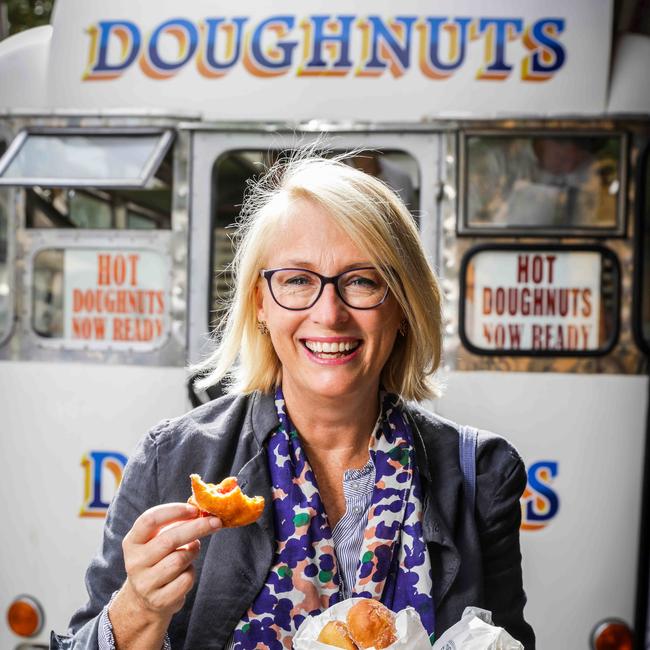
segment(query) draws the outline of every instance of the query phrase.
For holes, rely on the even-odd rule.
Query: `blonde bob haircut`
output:
[[[438,281],[425,256],[413,218],[397,194],[381,181],[345,163],[355,152],[327,158],[304,151],[281,158],[258,180],[249,185],[238,221],[235,238],[236,252],[233,263],[234,292],[215,335],[217,349],[204,361],[191,369],[200,376],[195,383],[200,390],[225,379],[230,392],[272,391],[281,381],[281,365],[269,336],[258,329],[256,291],[270,242],[277,224],[296,200],[308,200],[325,209],[334,221],[368,257],[386,281],[407,322],[404,335],[398,334],[391,354],[383,369],[381,380],[384,387],[407,400],[419,400],[438,395],[437,385],[432,378],[441,360],[441,294]]]

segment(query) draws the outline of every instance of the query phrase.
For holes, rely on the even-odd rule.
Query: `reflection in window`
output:
[[[64,251],[60,249],[50,249],[41,252],[36,256],[33,271],[32,316],[32,325],[35,332],[41,336],[51,338],[63,338],[63,285]]]
[[[213,195],[216,199],[213,204],[212,254],[214,272],[211,290],[211,328],[217,324],[221,316],[221,310],[232,290],[232,277],[230,267],[234,253],[231,237],[234,231],[233,225],[239,214],[248,180],[259,177],[277,159],[281,151],[231,151],[219,157],[214,166],[212,179]],[[407,153],[396,151],[383,152],[363,151],[347,162],[352,165],[379,178],[397,192],[412,212],[419,210],[419,171],[415,159]]]
[[[26,225],[30,228],[136,229],[171,229],[172,177],[172,156],[170,151],[157,171],[154,178],[147,189],[111,189],[77,188],[73,189],[34,187],[26,190]]]
[[[410,155],[400,152],[390,152],[364,151],[350,160],[353,166],[380,179],[395,191],[406,205],[413,213],[418,207],[418,171],[416,162]]]
[[[581,135],[557,135],[550,136],[468,135],[466,139],[465,225],[471,227],[489,227],[607,229],[615,228],[618,222],[617,213],[618,197],[621,190],[621,136]]]
[[[9,279],[8,239],[9,233],[9,219],[8,215],[9,205],[9,190],[4,188],[0,188],[0,338],[2,338],[9,328],[10,302],[11,297]],[[5,149],[4,141],[0,141],[0,157]]]
[[[163,155],[171,140],[171,133],[147,134],[139,133],[121,134],[93,134],[75,135],[67,133],[54,134],[22,133],[18,137],[21,145],[0,174],[2,178],[24,184],[33,184],[49,180],[52,185],[81,183],[88,180],[93,184],[133,185],[142,186],[148,179],[153,167]]]

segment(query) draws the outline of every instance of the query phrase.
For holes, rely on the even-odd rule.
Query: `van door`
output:
[[[402,133],[388,132],[356,133],[331,131],[325,138],[319,133],[294,133],[234,132],[195,130],[192,136],[192,179],[190,245],[190,310],[188,322],[188,345],[190,360],[197,363],[210,349],[208,334],[219,320],[219,307],[230,288],[229,266],[233,253],[230,237],[243,197],[247,181],[258,176],[279,152],[323,142],[328,150],[334,152],[353,150],[360,152],[354,164],[377,175],[399,192],[410,208],[418,224],[430,258],[434,265],[438,265],[439,253],[436,245],[439,220],[436,210],[435,193],[439,183],[440,135],[429,132]]]

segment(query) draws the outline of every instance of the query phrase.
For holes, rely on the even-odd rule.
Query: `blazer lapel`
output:
[[[269,473],[267,455],[265,443],[270,433],[279,425],[273,396],[264,394],[254,394],[250,414],[250,418],[247,422],[252,428],[253,434],[258,445],[258,453],[242,467],[237,476],[239,485],[244,492],[250,496],[263,496],[265,500],[265,506],[261,516],[255,523],[244,528],[244,532],[250,537],[264,537],[266,541],[265,547],[270,550],[264,558],[260,558],[258,565],[260,571],[257,577],[261,577],[260,590],[263,585],[271,565],[275,543],[275,535],[273,519],[271,478]]]
[[[267,462],[267,455],[264,442],[278,422],[273,401],[257,395],[251,398],[251,405],[243,423],[239,423],[241,433],[237,459],[248,459],[237,473],[238,483],[247,496],[264,496],[265,506],[259,519],[251,525],[221,530],[205,540],[198,563],[201,569],[198,573],[200,577],[193,598],[196,605],[190,613],[184,647],[189,649],[223,647],[234,629],[263,586],[271,566],[275,549],[271,483]]]
[[[274,528],[272,512],[272,500],[271,481],[268,468],[266,450],[262,449],[259,453],[244,466],[237,475],[238,483],[243,491],[250,496],[264,496],[265,504],[262,514],[258,520],[244,529],[254,536],[265,535],[272,546],[274,538]]]
[[[441,605],[459,573],[461,561],[460,551],[454,541],[454,533],[457,529],[458,510],[460,506],[463,486],[459,463],[458,441],[456,436],[442,435],[442,424],[440,428],[440,435],[435,431],[423,437],[413,414],[409,418],[414,435],[416,454],[424,498],[423,529],[424,537],[429,546],[433,575],[433,595],[436,606]]]

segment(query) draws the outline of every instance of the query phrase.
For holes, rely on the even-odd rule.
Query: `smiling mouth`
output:
[[[304,339],[300,342],[316,357],[324,360],[333,359],[340,359],[353,354],[361,344],[362,340],[358,340],[335,342],[327,342]]]

